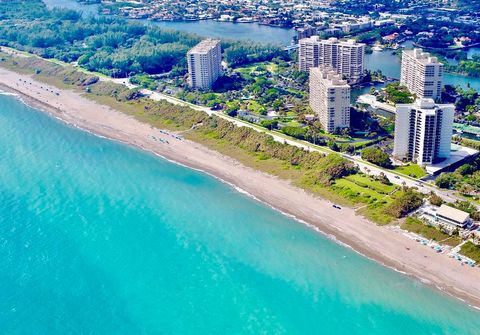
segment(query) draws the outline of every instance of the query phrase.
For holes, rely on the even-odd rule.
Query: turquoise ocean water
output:
[[[480,313],[459,302],[379,265],[329,240],[321,235],[253,200],[211,177],[117,143],[71,128],[23,104],[12,97],[1,95],[0,103],[0,334],[367,334],[478,334],[480,327]]]

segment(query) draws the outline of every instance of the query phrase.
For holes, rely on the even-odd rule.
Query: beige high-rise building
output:
[[[412,50],[406,50],[402,52],[401,75],[400,81],[401,85],[406,86],[411,93],[416,95],[419,98],[430,98],[436,100],[440,98],[441,94],[443,74],[443,64],[439,62],[437,58],[432,56],[428,53],[422,51],[422,49],[417,48]]]
[[[187,58],[189,77],[189,83],[190,87],[198,89],[209,89],[222,73],[221,62],[221,51],[220,40],[206,39],[201,42],[187,52]]]
[[[313,36],[299,40],[299,70],[308,72],[310,68],[321,66],[330,66],[338,73],[347,79],[351,83],[357,82],[362,77],[364,69],[364,63],[365,45],[352,40],[342,41],[335,38],[331,38],[323,40],[318,36]]]
[[[345,128],[350,127],[350,87],[346,81],[331,67],[312,67],[310,70],[310,77],[309,81],[310,89],[309,103],[313,111],[318,117],[324,129],[328,133],[334,133],[340,128]]]

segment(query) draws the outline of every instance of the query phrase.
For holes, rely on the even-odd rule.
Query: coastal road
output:
[[[171,96],[158,92],[153,91],[146,89],[141,89],[140,92],[144,95],[156,101],[165,100],[171,103],[184,106],[216,116],[229,121],[240,127],[248,127],[257,131],[266,133],[272,136],[275,141],[298,147],[308,151],[316,151],[322,153],[338,153],[328,148],[315,145],[309,142],[295,139],[281,133],[269,130],[251,123],[235,118],[229,116],[217,111],[213,111],[209,108],[193,104]],[[440,196],[445,202],[454,202],[457,200],[464,200],[455,195],[450,191],[443,190],[414,178],[408,177],[379,167],[363,160],[359,156],[355,156],[346,154],[340,154],[346,159],[351,161],[364,173],[373,176],[377,176],[384,173],[390,181],[394,184],[401,186],[415,187],[420,192],[426,194],[433,192]],[[100,78],[104,81],[110,81],[118,84],[122,84],[130,88],[138,88],[138,85],[131,84],[127,78],[117,79],[105,77]]]

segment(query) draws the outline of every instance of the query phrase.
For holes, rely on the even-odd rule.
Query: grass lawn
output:
[[[393,185],[386,185],[374,179],[363,174],[358,174],[352,175],[345,178],[346,179],[354,182],[358,185],[371,189],[379,193],[384,194],[389,194],[398,189],[398,187],[392,184]]]
[[[303,126],[303,125],[299,123],[299,122],[295,120],[290,120],[292,121],[289,121],[285,124],[288,126],[295,127],[299,127]]]
[[[274,73],[278,71],[278,65],[272,62],[257,62],[259,63],[254,63],[244,67],[239,67],[232,69],[235,71],[239,72],[243,74],[248,75],[255,71],[267,71],[271,73]]]
[[[410,164],[408,165],[395,167],[395,169],[394,170],[405,175],[416,178],[421,178],[427,175],[427,174],[419,165],[415,164]]]
[[[335,183],[332,187],[336,192],[349,199],[352,203],[356,203],[367,204],[377,201],[385,196],[367,187],[362,186],[358,184],[347,179],[340,179],[335,181]]]
[[[470,258],[478,263],[480,263],[480,247],[473,244],[472,242],[468,241],[461,247],[460,253],[465,256]]]
[[[364,216],[368,219],[378,224],[383,225],[391,223],[394,219],[392,216],[385,213],[384,209],[390,205],[392,201],[392,196],[386,196],[389,194],[399,189],[395,186],[391,185],[385,185],[369,177],[360,174],[356,174],[337,180],[331,189],[341,197],[348,199],[353,205],[363,205],[358,209],[358,213]]]
[[[430,240],[430,239],[445,245],[455,246],[461,243],[460,237],[456,236],[450,236],[436,228],[427,225],[420,220],[416,218],[412,217],[407,217],[400,227],[405,230],[418,234]]]

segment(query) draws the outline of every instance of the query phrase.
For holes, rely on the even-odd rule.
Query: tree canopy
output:
[[[167,72],[174,68],[186,70],[186,52],[201,40],[200,36],[193,34],[162,28],[152,25],[128,21],[116,18],[92,17],[83,17],[79,12],[63,9],[47,9],[41,0],[0,2],[0,44],[36,54],[45,58],[55,58],[69,63],[74,62],[91,71],[97,71],[108,75],[125,77],[131,74],[142,73],[153,74]],[[226,61],[232,65],[267,60],[284,55],[280,46],[257,44],[253,42],[221,41]]]
[[[373,147],[363,149],[361,155],[362,159],[363,159],[379,166],[387,168],[391,167],[392,163],[388,154],[384,152],[379,148]]]

